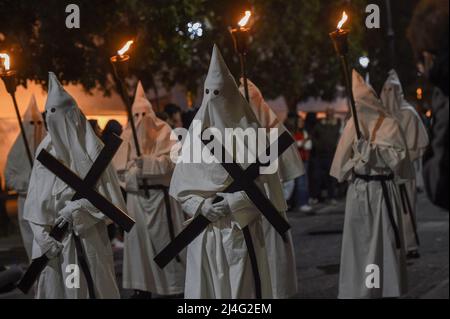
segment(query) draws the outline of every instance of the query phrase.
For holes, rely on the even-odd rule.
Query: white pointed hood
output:
[[[398,113],[402,107],[405,101],[403,89],[398,75],[395,70],[391,70],[385,83],[382,90],[381,97],[384,106],[389,113],[396,117]]]
[[[276,115],[266,102],[259,88],[252,82],[248,79],[250,105],[257,118],[263,127],[268,128],[277,128],[280,135],[287,131],[286,127],[281,123]],[[303,163],[296,144],[294,143],[284,152],[279,162],[281,179],[284,181],[290,181],[304,174],[304,170]],[[245,90],[242,84],[240,87],[241,94],[244,95]]]
[[[43,120],[43,119],[38,107],[36,99],[34,94],[33,93],[28,104],[28,106],[23,116],[23,121],[26,122],[40,122],[41,125]]]
[[[247,128],[255,125],[258,121],[248,103],[240,93],[235,81],[226,64],[217,46],[214,45],[208,74],[204,84],[204,95],[201,107],[198,113],[203,116],[204,124],[205,128],[212,126],[219,129],[238,127]]]
[[[355,70],[353,70],[352,75],[352,88],[355,101],[358,111],[362,112],[362,109],[367,109],[371,110],[384,112],[384,108],[380,99],[375,91],[371,85],[367,83],[361,75]]]
[[[55,151],[56,157],[81,176],[84,176],[88,171],[91,165],[103,147],[102,143],[93,130],[79,108],[75,100],[67,93],[58,80],[53,72],[49,72],[49,76],[48,95],[45,107],[48,132],[51,138],[51,143]]]
[[[26,192],[28,185],[29,178],[31,170],[22,136],[19,131],[19,133],[8,155],[5,171],[5,177],[8,186],[19,192]],[[37,148],[46,134],[42,116],[39,111],[34,94],[33,94],[30,99],[28,106],[22,118],[23,126],[32,156],[34,156]]]
[[[54,73],[49,72],[49,90],[45,107],[47,124],[49,133],[40,145],[37,152],[44,149],[57,158],[81,178],[84,179],[103,147],[103,143],[97,136],[74,100],[64,89],[57,79]],[[62,192],[69,192],[70,195],[76,192],[43,166],[39,161],[35,161],[31,176],[29,190],[24,209],[24,218],[36,224],[52,226],[57,216],[58,211],[50,203],[54,203]],[[117,176],[113,168],[109,165],[98,182],[96,188],[105,198],[122,209],[126,208],[120,189]],[[103,214],[99,213],[95,218],[104,218]]]
[[[141,81],[139,81],[136,90],[134,100],[132,107],[132,113],[134,117],[135,121],[135,125],[138,127],[143,117],[148,116],[152,118],[156,122],[157,118],[150,101],[148,100],[144,89]]]
[[[419,115],[416,110],[405,98],[401,82],[395,70],[391,70],[382,90],[381,98],[385,108],[400,124],[403,130],[410,154],[411,160],[415,160],[421,157],[425,152],[429,144],[429,139],[427,131]]]
[[[172,130],[168,124],[157,117],[150,102],[147,98],[141,82],[139,80],[132,108],[132,113],[134,118],[140,147],[143,155],[149,155],[157,157],[170,154],[172,146],[176,143],[176,139],[171,139]],[[119,170],[125,170],[127,167],[127,163],[137,157],[131,128],[129,123],[121,136],[123,142],[114,160],[115,167]]]

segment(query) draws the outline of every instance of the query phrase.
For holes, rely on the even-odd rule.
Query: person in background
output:
[[[417,6],[409,26],[408,36],[418,63],[418,69],[435,88],[432,100],[432,106],[433,122],[431,136],[431,147],[424,157],[423,166],[423,174],[425,190],[433,203],[445,209],[449,210],[449,198],[448,194],[449,180],[449,76],[449,39],[449,2],[441,0],[422,0]]]
[[[295,179],[294,202],[294,210],[299,211],[305,213],[309,213],[312,211],[312,207],[309,204],[309,192],[308,171],[310,152],[312,148],[312,142],[308,133],[305,127],[305,122],[302,117],[295,114],[295,129],[292,133],[296,141],[299,152],[304,164],[305,175],[299,177]]]
[[[98,120],[94,119],[89,119],[88,121],[95,133],[98,137],[101,137],[102,133],[102,131],[99,125],[98,124]]]
[[[182,114],[182,118],[183,126],[185,129],[189,129],[189,128],[197,113],[199,109],[198,107],[192,107]]]
[[[114,134],[120,137],[123,131],[122,125],[116,120],[109,120],[105,126],[101,134],[101,139],[104,143],[110,135]]]
[[[166,113],[167,117],[167,118],[166,122],[170,125],[172,129],[176,128],[179,128],[183,127],[182,115],[181,108],[175,104],[169,103],[171,104],[167,104],[164,108],[164,113]]]
[[[312,159],[312,149],[311,150],[309,156],[310,158],[307,168],[306,174],[308,178],[309,194],[309,203],[310,207],[313,203],[312,202],[311,195],[311,191],[315,186],[316,181],[314,181],[313,177],[313,173],[314,163],[311,159]],[[314,128],[318,122],[317,115],[315,112],[307,112],[304,121],[304,127],[307,132],[308,132],[310,137],[311,137],[311,132],[313,132]],[[311,139],[312,148],[313,147],[314,146]]]
[[[313,112],[308,112],[305,117],[304,123],[304,127],[306,131],[310,133],[313,132],[314,128],[316,125],[318,121],[317,118],[317,114]]]
[[[295,189],[295,179],[290,179],[292,180],[282,181],[282,184],[284,197],[288,205],[288,210],[293,210],[295,206],[296,198],[294,191]],[[296,124],[297,116],[295,113],[293,114],[290,113],[284,122],[284,125],[291,135],[294,136],[296,129]]]
[[[157,117],[140,81],[137,87],[132,109],[138,141],[142,152],[138,157],[130,125],[126,127],[122,135],[123,142],[114,159],[114,165],[118,172],[120,180],[127,192],[127,208],[131,216],[135,219],[136,223],[131,231],[125,234],[123,260],[123,288],[136,291],[130,299],[150,299],[153,294],[173,298],[182,296],[184,290],[185,274],[185,260],[183,252],[163,269],[155,263],[154,258],[160,251],[180,233],[183,226],[184,216],[180,206],[169,194],[168,190],[175,163],[171,155],[172,150],[176,147],[176,141],[171,137],[172,131],[169,125]]]
[[[311,133],[312,147],[312,156],[311,160],[313,163],[312,177],[314,182],[311,186],[311,204],[316,205],[320,200],[322,186],[325,186],[328,192],[328,199],[332,205],[336,205],[336,179],[328,174],[330,170],[340,135],[341,122],[335,117],[335,113],[333,109],[330,108],[326,110],[326,117],[317,123]]]

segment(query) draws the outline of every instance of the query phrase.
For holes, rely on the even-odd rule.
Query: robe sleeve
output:
[[[375,151],[371,159],[371,163],[375,163],[375,167],[380,169],[387,168],[394,174],[397,181],[408,180],[414,178],[414,172],[410,158],[406,141],[399,125],[394,119],[386,118],[377,132],[372,138],[372,147]]]
[[[250,224],[257,218],[261,215],[248,197],[245,192],[241,191],[236,193],[228,194],[227,198],[231,211],[234,220],[238,223],[241,228],[243,228]]]
[[[49,235],[51,227],[47,225],[41,225],[31,222],[29,224],[33,232],[34,243],[38,245],[33,245],[33,253],[32,258],[34,259],[39,257],[45,254],[52,246],[57,244],[55,239],[54,239]]]
[[[414,161],[422,157],[428,147],[429,143],[428,133],[422,121],[418,115],[412,110],[407,109],[402,112],[403,124],[403,128],[408,149],[411,161]]]
[[[408,159],[407,151],[405,148],[401,148],[393,146],[382,146],[374,144],[372,147],[373,149],[373,155],[371,156],[374,160],[370,162],[381,168],[388,167],[397,177],[403,175],[400,173],[402,169],[401,167],[404,161]]]
[[[139,191],[140,180],[145,179],[148,185],[169,185],[172,174],[175,166],[170,157],[170,155],[165,155],[156,157],[151,155],[143,155],[143,168],[139,170],[134,160],[128,162],[126,171],[120,173],[126,189],[133,192]]]
[[[106,218],[102,213],[86,200],[81,200],[73,212],[73,224],[74,230],[77,235],[81,234],[95,225],[100,222],[104,222]]]
[[[196,217],[199,213],[200,215],[200,208],[205,200],[206,199],[202,197],[197,195],[188,195],[190,196],[183,197],[179,199],[179,201],[182,207],[183,211],[191,217]]]
[[[143,161],[142,176],[145,178],[158,178],[162,177],[171,176],[175,166],[170,157],[170,155],[155,156],[149,155],[143,155]]]
[[[79,234],[84,232],[95,225],[100,222],[108,224],[112,222],[109,218],[96,208],[87,200],[80,200],[73,214],[73,224],[75,232]],[[125,212],[126,212],[126,205],[121,192],[117,175],[111,164],[106,170],[99,185],[98,189],[101,194],[114,205]]]

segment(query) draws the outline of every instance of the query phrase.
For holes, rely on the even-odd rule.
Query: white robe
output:
[[[104,215],[95,210],[91,212],[80,212],[74,219],[74,228],[81,241],[94,282],[96,298],[120,298],[115,276],[112,250],[107,231],[107,221]],[[75,193],[71,188],[65,188],[56,193],[54,187],[56,179],[40,162],[36,161],[31,178],[29,192],[25,204],[26,218],[29,222],[34,234],[32,258],[37,258],[46,253],[49,233],[57,216],[57,212],[64,208],[65,202],[70,200]],[[68,265],[74,264],[78,265],[78,260],[72,233],[68,234],[62,242],[64,248],[60,256],[51,260],[39,277],[35,298],[41,299],[83,299],[88,298],[88,291],[86,282],[80,267],[80,289],[69,288],[65,283],[71,273],[67,270]],[[40,147],[45,149],[55,156],[54,150],[51,146],[50,136],[46,137]],[[109,182],[99,188],[101,194],[114,193],[114,187]],[[114,174],[111,166],[105,174],[113,178]],[[119,207],[123,202],[119,201],[112,202]],[[35,215],[40,214],[46,215],[45,220]]]
[[[164,269],[159,268],[156,264],[153,259],[170,241],[164,198],[164,194],[160,191],[150,190],[148,199],[141,194],[129,192],[127,196],[127,206],[129,212],[133,212],[130,216],[136,219],[136,225],[125,237],[123,268],[123,288],[152,292],[161,295],[176,295],[184,293],[185,269],[185,252],[180,254],[180,262],[174,260],[167,265]],[[179,204],[172,198],[170,199],[171,209],[171,217],[173,222],[176,236],[180,231],[183,221],[183,214]]]
[[[163,270],[154,262],[154,258],[171,240],[166,210],[164,194],[162,190],[149,190],[149,198],[145,196],[144,192],[139,190],[138,186],[142,176],[137,176],[137,168],[135,163],[136,155],[134,143],[131,133],[131,128],[127,127],[122,136],[124,141],[114,161],[121,180],[127,192],[127,207],[131,217],[135,219],[136,223],[132,230],[125,237],[123,269],[123,288],[152,292],[161,295],[175,295],[184,293],[185,269],[185,252],[180,254],[180,261],[173,260]],[[142,173],[148,186],[160,185],[168,187],[175,166],[170,157],[170,151],[175,142],[170,140],[171,130],[169,125],[157,118],[146,96],[142,86],[139,82],[132,110],[136,120],[136,124],[140,146],[143,153],[143,164]],[[171,217],[173,225],[174,235],[177,236],[183,227],[184,217],[180,204],[170,197]]]
[[[412,173],[412,169],[405,143],[401,130],[397,122],[382,111],[381,103],[372,89],[365,84],[363,79],[354,72],[353,87],[361,129],[364,139],[358,149],[353,118],[348,121],[339,143],[330,173],[341,182],[349,181],[347,195],[341,257],[339,287],[339,299],[366,298],[396,298],[406,293],[406,268],[403,239],[400,235],[400,250],[396,246],[394,228],[390,221],[386,201],[389,200],[392,207],[395,222],[399,230],[402,230],[401,203],[395,180],[386,181],[389,199],[384,198],[380,181],[367,181],[355,177],[355,174],[364,175],[388,175],[393,173],[397,181],[409,178]],[[370,280],[370,269],[374,264],[380,271],[378,286],[374,288],[367,284]]]
[[[100,152],[103,145],[95,134],[73,99],[62,87],[54,74],[50,72],[49,79],[49,92],[46,105],[49,133],[38,148],[37,153],[44,149],[64,163],[73,171],[83,178]],[[33,258],[40,257],[48,251],[52,243],[49,233],[54,224],[59,212],[73,196],[75,192],[42,165],[39,161],[35,161],[31,175],[29,188],[24,210],[24,217],[30,224],[34,234],[33,250],[32,254]],[[112,250],[107,231],[107,217],[93,207],[79,210],[72,212],[73,222],[73,232],[79,236],[94,283],[96,298],[120,298],[115,276]],[[63,247],[62,253],[55,258],[51,259],[39,277],[37,287],[36,298],[67,299],[81,299],[89,297],[86,281],[80,267],[80,284],[79,289],[70,285],[72,272],[66,266],[73,265],[78,265],[73,233],[69,233],[62,241]],[[125,205],[120,190],[116,173],[110,164],[105,171],[97,184],[96,189],[108,200],[125,211]]]
[[[420,117],[414,107],[407,102],[404,96],[403,89],[398,76],[394,70],[391,70],[382,91],[381,97],[383,104],[386,109],[399,123],[404,134],[409,153],[410,160],[416,163],[417,167],[421,165],[422,157],[426,150],[429,144],[428,134],[424,125]],[[409,200],[412,211],[412,216],[407,207],[402,207],[403,226],[402,231],[404,238],[407,252],[417,250],[419,246],[414,229],[414,225],[416,217],[417,191],[416,188],[416,175],[409,180],[403,181],[398,187],[406,187],[407,200]],[[404,206],[407,206],[406,201]]]
[[[23,135],[19,134],[8,155],[5,170],[5,175],[6,185],[10,188],[15,190],[18,194],[18,223],[25,250],[30,261],[32,254],[33,233],[29,224],[23,217],[24,202],[26,197],[31,170],[22,136]],[[33,94],[26,111],[22,119],[23,125],[30,150],[33,156],[40,143],[46,134],[43,121],[36,102],[35,96]]]
[[[187,248],[187,261],[185,298],[190,299],[252,299],[256,297],[254,286],[253,274],[249,256],[241,225],[231,215],[210,224]],[[261,283],[262,298],[272,298],[271,277],[265,243],[265,237],[262,224],[262,218],[258,217],[248,226],[254,246]],[[186,200],[182,200],[182,206],[186,213],[194,217],[200,213],[193,208],[204,201],[206,197],[192,196]],[[254,208],[246,208],[236,207],[235,213],[254,213]]]
[[[271,277],[271,282],[273,298],[278,299],[286,299],[295,295],[298,291],[297,282],[297,275],[294,248],[291,231],[287,232],[286,243],[269,222],[264,217],[262,223],[265,236],[265,241],[268,258]],[[286,129],[265,101],[259,89],[250,81],[248,81],[249,91],[250,105],[256,117],[263,127],[268,128],[278,128],[281,135]],[[283,153],[279,162],[280,168],[280,178],[286,184],[292,182],[296,178],[304,174],[304,168],[297,147],[294,143],[290,148]],[[241,84],[240,90],[242,94],[244,89]],[[282,214],[287,221],[286,214]]]

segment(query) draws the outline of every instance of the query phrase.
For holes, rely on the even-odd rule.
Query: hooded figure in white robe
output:
[[[31,172],[31,167],[27,157],[27,154],[22,135],[19,134],[8,155],[5,170],[5,178],[7,187],[15,190],[18,194],[18,222],[21,235],[28,258],[31,259],[31,253],[33,238],[33,233],[27,221],[23,217],[23,210]],[[45,127],[43,120],[38,108],[34,94],[31,97],[26,111],[22,119],[26,137],[33,157],[36,150],[46,134]]]
[[[78,265],[74,236],[79,236],[93,280],[96,298],[120,298],[115,276],[112,250],[107,231],[107,225],[110,221],[86,199],[71,201],[75,191],[68,186],[42,165],[39,161],[35,161],[31,176],[30,183],[24,209],[24,218],[29,221],[34,235],[32,254],[33,259],[45,255],[51,260],[40,275],[37,285],[36,298],[55,298],[82,299],[90,297],[85,278],[80,266],[79,288],[70,284],[74,273],[68,265]],[[103,147],[102,143],[96,135],[74,100],[64,89],[54,74],[50,72],[48,96],[45,107],[48,134],[37,149],[37,154],[44,149],[63,163],[81,178],[84,178]],[[125,210],[125,205],[115,170],[109,164],[98,183],[96,188],[105,198],[118,207]],[[70,230],[60,243],[48,235],[53,226],[60,226],[68,222]]]
[[[158,118],[145,94],[141,83],[139,81],[132,109],[142,156],[137,158],[136,150],[130,126],[126,127],[122,135],[123,143],[114,160],[115,166],[119,173],[119,177],[127,192],[127,206],[132,218],[136,219],[136,224],[129,233],[125,234],[123,272],[123,288],[155,293],[159,295],[176,295],[184,293],[185,269],[185,258],[181,253],[178,260],[174,260],[163,269],[159,268],[153,259],[171,240],[171,230],[176,237],[183,227],[184,217],[180,204],[168,195],[168,188],[175,165],[170,156],[171,150],[176,146],[177,142],[175,138],[171,138],[172,130],[168,124]],[[150,189],[146,195],[141,186],[143,177],[147,185],[157,189]],[[169,223],[166,204],[170,204],[170,221]]]
[[[396,181],[411,179],[414,174],[401,128],[396,120],[385,112],[381,102],[372,88],[364,82],[363,78],[353,71],[353,89],[362,137],[358,142],[353,119],[349,119],[339,142],[330,173],[341,182],[349,181],[347,196],[340,268],[339,299],[366,298],[396,298],[406,293],[406,268],[403,238],[400,233],[402,228],[402,210],[401,201]]]
[[[297,293],[297,280],[295,254],[291,236],[287,236],[288,240],[285,244],[282,238],[265,218],[263,218],[263,226],[266,242],[266,247],[269,260],[273,298],[278,299],[286,299],[291,297]],[[277,128],[281,134],[287,131],[283,124],[278,119],[276,115],[265,101],[261,92],[255,84],[248,80],[248,85],[250,105],[261,126],[268,129]],[[292,181],[304,174],[304,167],[296,145],[292,143],[292,146],[282,154],[279,163],[279,174],[282,182]],[[240,91],[244,95],[244,88],[241,82]]]
[[[247,227],[252,239],[261,285],[261,298],[273,298],[272,282],[263,223],[263,216],[244,191],[232,193],[223,193],[233,180],[219,162],[213,159],[217,158],[225,139],[233,139],[228,129],[241,129],[256,133],[258,128],[263,128],[252,109],[240,92],[217,47],[214,45],[209,71],[205,81],[203,102],[189,130],[189,137],[192,141],[185,139],[182,149],[181,160],[177,165],[171,183],[170,192],[182,205],[184,211],[192,217],[202,215],[212,222],[187,248],[187,261],[185,298],[235,299],[257,298],[251,262],[242,228]],[[278,212],[285,217],[286,206],[278,170],[273,173],[266,171],[256,179],[256,183],[261,192],[272,202]],[[238,161],[240,155],[244,154],[256,156],[268,146],[266,130],[263,130],[263,138],[258,140],[257,150],[252,143],[239,141],[231,147],[225,142],[226,150],[244,171],[251,164],[247,157]],[[198,152],[195,139],[212,139],[205,148]],[[204,155],[200,161],[194,161],[197,155]],[[187,163],[186,158],[194,156],[194,160]],[[288,243],[284,249],[288,250],[292,248]],[[214,150],[214,157],[209,152],[210,148]],[[265,145],[258,145],[264,141]]]
[[[385,108],[399,123],[404,133],[405,139],[409,154],[410,160],[420,166],[422,157],[427,149],[429,143],[429,139],[427,131],[419,115],[413,106],[408,103],[405,98],[400,80],[395,70],[391,70],[382,90],[381,99]],[[403,215],[403,234],[405,242],[405,247],[407,252],[417,252],[419,245],[415,222],[416,216],[416,202],[417,198],[416,181],[415,175],[411,180],[405,181],[400,187],[406,190],[406,194],[402,194],[403,198]]]

